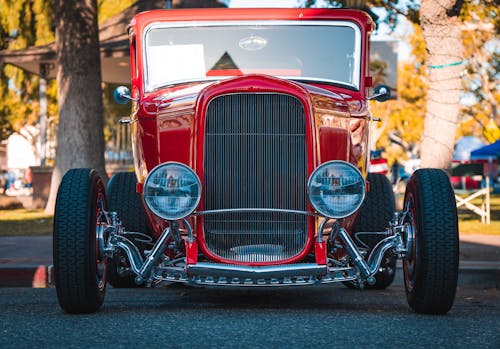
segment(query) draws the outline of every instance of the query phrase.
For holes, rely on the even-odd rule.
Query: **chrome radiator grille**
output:
[[[204,208],[208,210],[250,208],[306,210],[306,197],[307,167],[305,133],[305,115],[301,102],[293,96],[281,94],[259,94],[243,93],[220,96],[211,101],[208,107],[206,118],[205,141],[204,183],[205,197]],[[215,255],[227,259],[242,262],[272,262],[287,259],[298,255],[304,248],[307,241],[307,216],[278,212],[253,212],[251,213],[230,213],[207,215],[204,220],[205,238],[207,246]]]

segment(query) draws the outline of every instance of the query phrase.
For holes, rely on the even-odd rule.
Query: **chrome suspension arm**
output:
[[[165,250],[167,241],[171,235],[170,228],[166,228],[160,237],[156,242],[151,251],[144,262],[139,251],[135,245],[127,238],[121,235],[115,234],[111,235],[110,243],[112,247],[116,247],[122,249],[127,255],[132,270],[136,276],[135,281],[137,284],[141,284],[148,280],[149,280],[152,268],[157,262]]]
[[[372,273],[369,266],[363,257],[347,232],[344,228],[340,228],[338,232],[339,237],[341,238],[344,244],[344,247],[347,253],[352,259],[354,263],[359,270],[362,275],[363,279],[365,279],[370,284],[374,284],[376,280],[373,276],[374,273]]]

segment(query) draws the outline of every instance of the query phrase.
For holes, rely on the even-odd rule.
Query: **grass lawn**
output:
[[[45,235],[51,235],[52,231],[53,217],[44,213],[43,209],[34,210],[20,209],[5,209],[0,211],[0,236],[22,236]],[[478,215],[461,207],[459,210],[459,228],[460,234],[477,234],[500,235],[500,194],[491,195],[491,224],[482,224]],[[481,199],[476,199],[472,201],[476,205],[481,203]]]
[[[460,234],[468,234],[472,233],[492,235],[500,235],[500,194],[492,194],[490,197],[490,224],[482,224],[481,221],[480,216],[466,209],[462,206],[458,209],[459,217],[459,228]],[[481,202],[481,198],[477,198],[471,201],[475,206],[480,206]]]
[[[22,209],[9,209],[7,210],[0,210],[0,236],[23,236],[46,235],[52,235],[53,216],[45,214],[43,209],[32,210]]]

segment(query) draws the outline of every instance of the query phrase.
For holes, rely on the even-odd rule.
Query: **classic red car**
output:
[[[437,169],[416,170],[407,187],[403,212],[396,212],[391,184],[384,175],[368,173],[370,113],[367,99],[387,100],[390,90],[381,85],[369,96],[372,80],[369,74],[369,36],[374,27],[371,18],[362,11],[339,9],[188,9],[152,11],[136,15],[130,25],[131,89],[122,86],[115,91],[118,102],[132,101],[130,123],[136,173],[115,173],[106,189],[94,169],[72,169],[64,177],[59,190],[54,221],[54,261],[55,283],[60,306],[69,313],[95,312],[103,304],[106,282],[115,287],[155,286],[165,282],[200,285],[266,287],[323,284],[341,282],[352,288],[386,288],[393,282],[397,258],[402,259],[407,299],[411,308],[418,313],[447,313],[454,301],[458,269],[458,230],[454,197],[447,174]]]

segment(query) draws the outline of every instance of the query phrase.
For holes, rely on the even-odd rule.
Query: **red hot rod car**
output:
[[[458,229],[454,197],[447,174],[437,169],[416,170],[408,184],[402,212],[396,212],[391,185],[385,176],[368,172],[369,156],[368,141],[371,118],[367,99],[386,100],[390,92],[386,86],[378,86],[370,97],[369,36],[374,26],[370,17],[361,11],[337,9],[188,9],[152,11],[136,15],[129,25],[131,88],[119,87],[114,93],[118,102],[132,101],[130,123],[136,173],[116,173],[106,189],[94,169],[72,169],[64,177],[58,192],[54,222],[54,275],[59,304],[69,313],[94,312],[103,304],[106,282],[115,287],[154,286],[164,282],[200,285],[262,287],[322,284],[340,282],[351,288],[386,288],[393,282],[397,258],[402,259],[406,295],[410,308],[419,313],[447,313],[455,300],[458,266]]]

